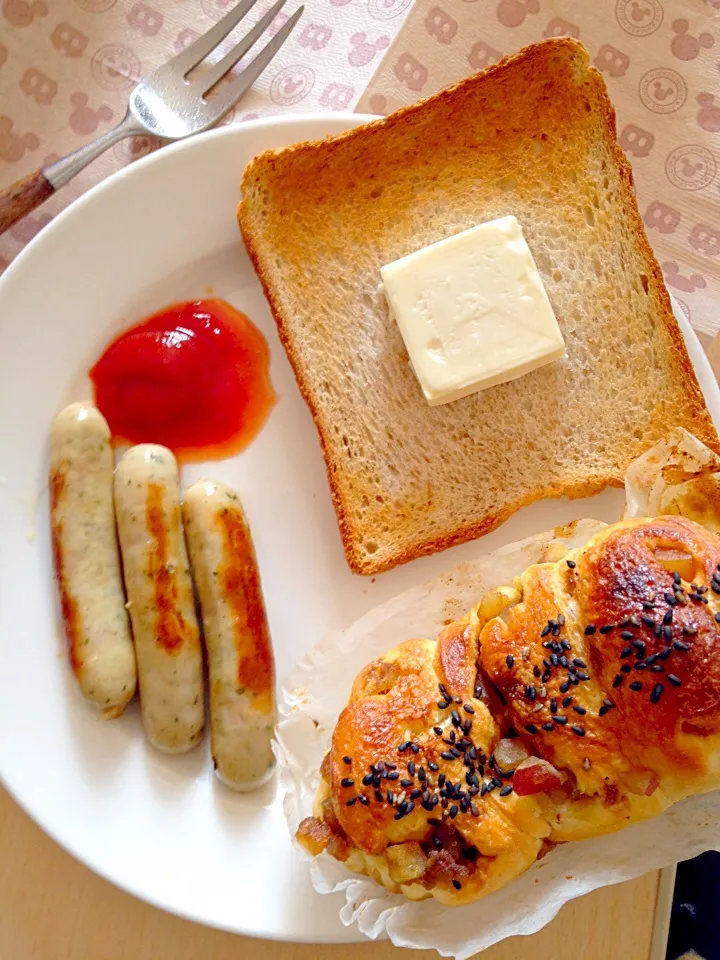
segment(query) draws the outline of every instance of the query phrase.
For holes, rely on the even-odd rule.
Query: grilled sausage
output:
[[[136,690],[136,664],[125,603],[113,508],[113,456],[108,425],[100,412],[90,403],[75,403],[64,409],[56,418],[51,429],[49,482],[51,529],[55,570],[71,666],[84,696],[108,717],[120,716]]]
[[[136,648],[142,715],[147,737],[154,746],[166,752],[183,752],[194,746],[201,738],[204,722],[202,651],[186,550],[181,523],[178,469],[172,451],[159,445],[143,444],[129,449],[121,459],[115,473],[115,505],[129,610]]]
[[[274,764],[271,742],[275,716],[273,653],[255,554],[249,529],[237,494],[223,484],[201,480],[187,491],[183,505],[185,532],[201,609],[208,660],[212,754],[217,774],[225,783],[239,790],[250,790],[263,783],[272,775]]]

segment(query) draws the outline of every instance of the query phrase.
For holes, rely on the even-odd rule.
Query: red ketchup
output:
[[[246,316],[218,298],[173,304],[126,331],[112,342],[88,373],[94,385],[96,405],[104,415],[116,440],[132,443],[151,442],[167,446],[183,460],[221,459],[239,452],[251,442],[263,426],[276,399],[269,377],[269,350],[265,338]]]

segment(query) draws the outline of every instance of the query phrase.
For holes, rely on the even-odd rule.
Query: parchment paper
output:
[[[387,934],[395,945],[420,949],[434,948],[442,955],[463,960],[507,937],[533,933],[552,920],[563,904],[599,887],[627,880],[712,849],[720,849],[720,791],[688,799],[656,818],[608,836],[559,846],[505,888],[471,905],[450,908],[431,899],[414,903],[390,893],[370,879],[350,873],[343,864],[325,854],[310,862],[311,880],[318,893],[344,892],[346,901],[339,916],[346,925],[354,924],[371,939]],[[300,821],[311,814],[322,761],[336,720],[345,705],[355,675],[365,664],[411,636],[435,638],[445,624],[465,614],[489,589],[510,582],[530,564],[558,558],[586,541],[605,525],[595,520],[581,520],[570,526],[536,536],[459,565],[440,577],[407,591],[365,615],[347,629],[324,638],[299,662],[283,689],[276,746],[288,826],[293,836]],[[704,495],[720,489],[720,459],[685,430],[676,430],[631,465],[626,476],[626,518],[677,512],[702,522],[717,517],[717,496],[709,507]]]

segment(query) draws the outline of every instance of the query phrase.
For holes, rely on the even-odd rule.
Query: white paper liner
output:
[[[432,899],[414,903],[388,891],[370,879],[352,873],[327,854],[310,860],[310,873],[314,888],[320,893],[344,892],[346,901],[339,914],[345,925],[355,924],[370,939],[388,935],[395,945],[420,949],[434,948],[442,955],[464,960],[507,937],[535,933],[553,918],[564,903],[600,887],[621,882],[720,847],[720,793],[690,798],[655,818],[609,836],[560,845],[506,887],[477,902],[463,907],[447,907]],[[536,536],[459,565],[431,581],[411,589],[366,614],[347,629],[326,637],[301,660],[283,687],[276,744],[285,814],[292,837],[302,819],[311,815],[322,761],[338,716],[345,705],[355,676],[367,663],[409,637],[436,637],[444,625],[466,613],[489,589],[510,582],[530,564],[558,558],[584,543],[605,524],[583,519],[571,526]],[[678,429],[636,461],[626,472],[626,518],[677,512],[712,526],[720,508],[720,498],[708,507],[707,494],[720,489],[720,458],[685,431]]]

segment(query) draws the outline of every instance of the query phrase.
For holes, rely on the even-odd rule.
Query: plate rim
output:
[[[112,190],[129,177],[142,176],[145,170],[155,164],[167,162],[180,152],[190,153],[195,149],[214,140],[238,138],[278,127],[299,130],[297,143],[303,139],[303,129],[309,124],[322,124],[333,130],[328,136],[340,134],[354,127],[382,119],[376,115],[346,111],[331,112],[311,111],[286,115],[274,115],[220,127],[186,139],[168,144],[111,174],[70,204],[28,243],[0,277],[0,303],[5,295],[6,287],[20,278],[28,260],[43,255],[43,245],[52,241],[58,232],[72,227],[73,219],[82,216],[88,205],[92,205],[98,196]],[[24,792],[21,784],[10,785],[3,771],[2,755],[0,752],[0,783],[23,812],[49,837],[83,866],[124,892],[166,913],[241,936],[285,942],[308,943],[332,943],[365,942],[365,938],[353,928],[345,928],[348,935],[340,941],[335,932],[325,936],[321,930],[312,937],[284,932],[254,932],[209,920],[188,910],[174,907],[113,877],[107,870],[93,864],[69,842],[61,837],[59,831],[43,822],[24,801]],[[720,393],[709,360],[696,333],[671,292],[673,309],[705,400],[719,429]],[[716,383],[716,390],[712,399],[704,392],[703,383]],[[238,197],[240,184],[238,174]]]

